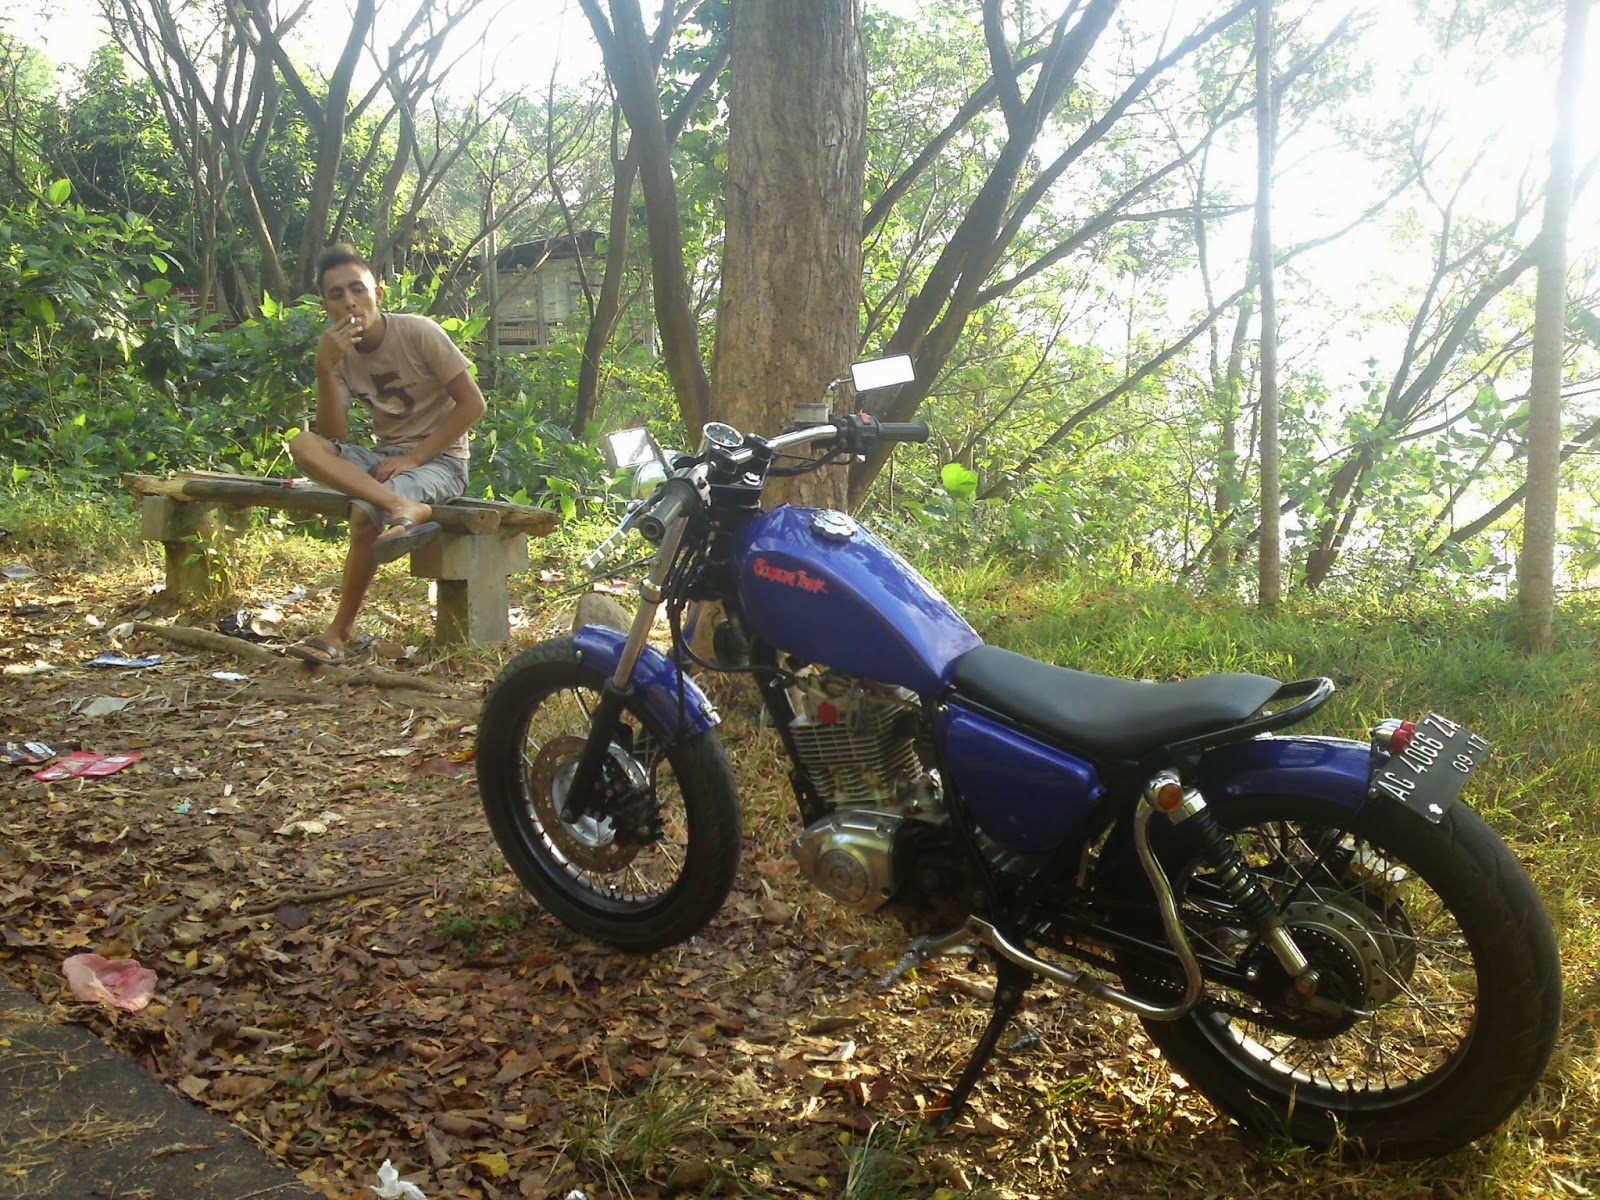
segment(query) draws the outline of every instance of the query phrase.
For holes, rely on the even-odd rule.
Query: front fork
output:
[[[569,786],[561,813],[562,821],[573,822],[586,815],[605,816],[606,796],[596,789],[618,727],[618,721],[633,690],[633,675],[665,597],[663,589],[689,521],[681,516],[667,526],[649,574],[638,584],[640,602],[613,671],[591,715],[589,735]]]

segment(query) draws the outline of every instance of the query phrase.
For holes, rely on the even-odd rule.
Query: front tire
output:
[[[1440,1155],[1475,1140],[1505,1121],[1536,1086],[1553,1047],[1559,1024],[1561,984],[1554,932],[1534,887],[1511,853],[1476,814],[1457,804],[1435,825],[1396,804],[1373,802],[1357,813],[1305,798],[1259,798],[1216,807],[1244,856],[1275,898],[1298,943],[1345,1005],[1368,1015],[1329,1019],[1211,987],[1189,1016],[1174,1022],[1146,1022],[1147,1031],[1175,1069],[1222,1110],[1250,1126],[1319,1147],[1349,1144],[1373,1156],[1401,1159]],[[1193,863],[1169,866],[1197,951],[1243,959],[1246,935],[1203,903],[1206,870]]]
[[[536,644],[510,660],[490,688],[478,724],[477,777],[483,808],[498,846],[524,886],[556,918],[575,931],[626,950],[644,952],[678,943],[696,934],[719,910],[733,884],[741,847],[741,816],[734,779],[714,730],[675,740],[636,703],[626,705],[604,771],[646,811],[635,819],[654,828],[654,836],[639,837],[619,831],[610,818],[561,819],[566,787],[589,732],[590,714],[605,685],[605,675],[581,661],[571,637]]]

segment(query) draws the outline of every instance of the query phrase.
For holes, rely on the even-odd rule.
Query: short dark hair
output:
[[[341,242],[329,245],[320,254],[317,261],[317,284],[319,295],[322,290],[324,276],[331,269],[346,265],[354,265],[367,271],[376,278],[376,273],[370,262],[350,243]]]

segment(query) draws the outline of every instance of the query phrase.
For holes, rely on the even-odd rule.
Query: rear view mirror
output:
[[[900,355],[892,357],[855,363],[850,367],[853,386],[858,393],[885,388],[909,382],[915,378],[912,361],[909,355]]]
[[[648,430],[642,427],[622,430],[606,435],[605,442],[607,460],[615,471],[639,466],[658,458],[658,449]]]

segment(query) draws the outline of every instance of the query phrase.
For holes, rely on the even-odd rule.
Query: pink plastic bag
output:
[[[80,1000],[135,1011],[145,1008],[154,996],[157,977],[154,971],[143,967],[135,958],[109,960],[97,954],[79,954],[67,958],[63,964],[63,972],[75,996]]]

